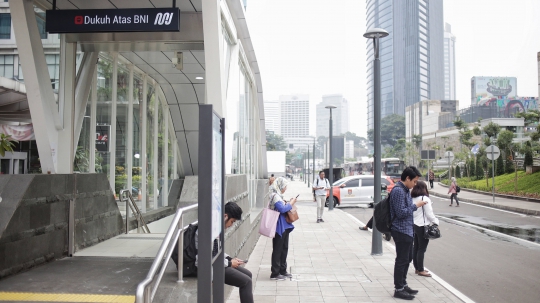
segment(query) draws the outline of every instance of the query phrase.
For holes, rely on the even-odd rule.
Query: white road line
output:
[[[466,303],[475,303],[475,301],[474,301],[458,290],[441,278],[435,274],[431,271],[430,271],[432,278],[457,297],[461,300]],[[357,222],[362,226],[365,226],[365,224],[351,214],[347,213],[348,216],[353,220]],[[389,243],[385,244],[390,248],[395,251],[395,246]],[[371,230],[367,229],[371,232],[373,231]]]
[[[527,216],[531,217],[540,218],[540,217],[532,216],[531,216],[524,214],[506,210],[500,209],[482,205],[476,204],[471,203],[463,201],[460,201],[460,204],[465,204],[489,209],[507,213],[514,214],[524,217],[528,217]],[[442,198],[437,196],[433,196],[441,200],[446,201],[450,201],[450,199],[446,198]]]
[[[540,243],[533,242],[517,237],[512,236],[502,233],[489,229],[485,228],[472,224],[457,220],[449,218],[442,216],[437,215],[435,216],[443,220],[452,222],[459,225],[464,225],[473,228],[485,231],[487,233],[491,233],[504,238],[509,238],[507,239],[522,241],[523,243],[532,244],[539,246],[540,246]]]

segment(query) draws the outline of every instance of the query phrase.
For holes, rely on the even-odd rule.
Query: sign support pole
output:
[[[494,153],[494,146],[492,143],[491,147],[492,161],[492,191],[493,203],[495,203],[494,188],[494,158],[495,160]],[[492,138],[492,142],[494,141]]]

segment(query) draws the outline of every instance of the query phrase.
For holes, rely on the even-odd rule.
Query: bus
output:
[[[394,181],[396,182],[400,180],[401,174],[405,167],[404,161],[397,158],[382,158],[381,161],[381,170],[384,176],[388,176]],[[373,157],[365,160],[354,162],[346,162],[343,166],[346,175],[352,176],[353,175],[369,175],[373,174]]]

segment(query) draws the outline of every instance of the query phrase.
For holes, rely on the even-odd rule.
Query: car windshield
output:
[[[350,180],[354,178],[343,178],[339,180],[338,180],[333,183],[333,186],[338,186],[344,183],[345,182],[349,181]]]

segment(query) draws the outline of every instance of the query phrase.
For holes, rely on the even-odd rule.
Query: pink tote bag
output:
[[[259,232],[262,235],[271,238],[275,237],[277,223],[280,213],[276,211],[269,208],[270,202],[274,199],[275,193],[270,200],[266,208],[262,212],[262,216],[260,221]]]

